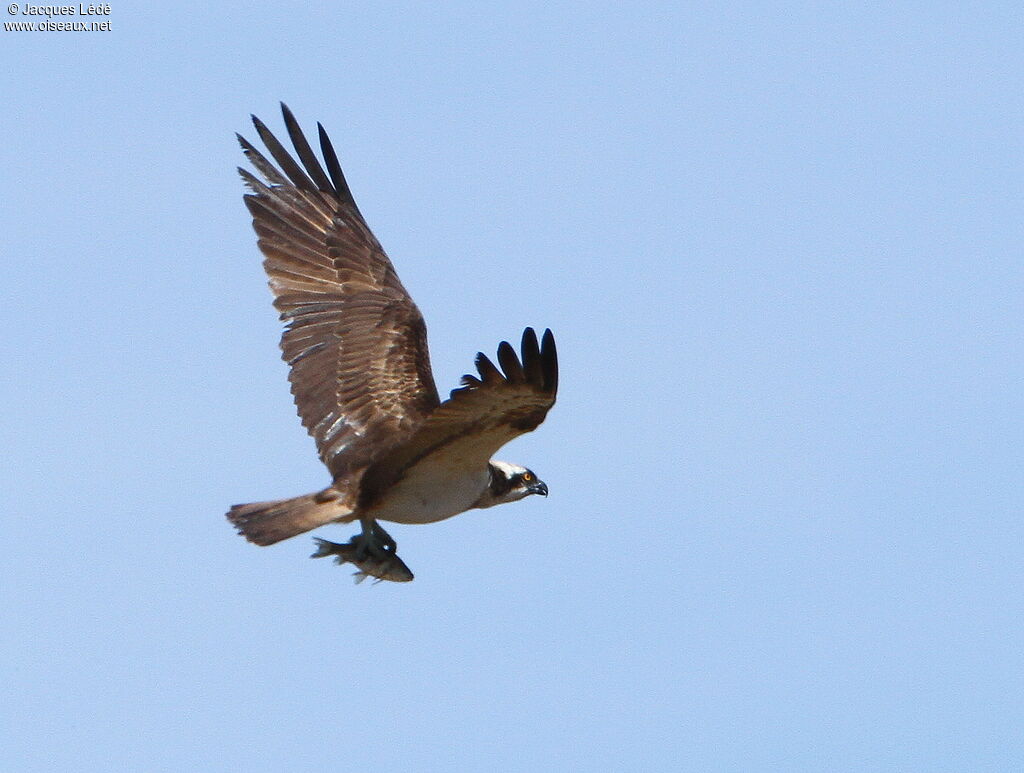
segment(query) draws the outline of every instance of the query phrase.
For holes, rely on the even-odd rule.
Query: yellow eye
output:
[[[526,482],[530,482],[534,479],[534,475],[530,472],[526,472],[522,474],[522,480]]]

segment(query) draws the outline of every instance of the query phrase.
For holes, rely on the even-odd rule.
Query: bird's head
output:
[[[510,463],[493,460],[489,463],[490,479],[489,485],[477,507],[488,507],[504,503],[517,501],[533,494],[548,495],[548,488],[532,471],[524,467]]]

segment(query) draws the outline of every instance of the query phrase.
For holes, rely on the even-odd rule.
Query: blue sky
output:
[[[363,4],[337,6],[112,3],[109,33],[1,32],[4,306],[2,590],[0,768],[19,771],[542,770],[1006,771],[1024,765],[1024,635],[1022,154],[1022,14],[1017,4],[788,4],[531,3]],[[444,393],[483,351],[530,325],[555,329],[562,362],[560,401],[543,426],[499,454],[539,472],[552,496],[391,532],[418,578],[409,585],[353,586],[349,569],[310,560],[307,535],[267,549],[245,544],[222,517],[230,503],[305,494],[329,481],[291,405],[275,319],[234,167],[243,161],[232,134],[252,135],[251,111],[279,130],[278,100],[286,100],[304,125],[328,127],[360,206],[428,320],[435,377]],[[352,530],[333,526],[318,533],[341,542]]]

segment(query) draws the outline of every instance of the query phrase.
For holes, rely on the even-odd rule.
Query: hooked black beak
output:
[[[537,494],[542,495],[546,497],[548,494],[548,488],[544,482],[538,480],[527,489],[530,494]]]

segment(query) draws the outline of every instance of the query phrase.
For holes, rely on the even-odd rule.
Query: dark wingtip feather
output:
[[[460,386],[457,388],[450,391],[450,396],[454,398],[459,393],[467,391],[471,391],[480,387],[483,383],[481,380],[469,374],[464,374],[460,380]]]
[[[292,112],[285,103],[281,102],[281,110],[288,133],[297,154],[305,169],[317,187],[329,193],[335,193],[334,187],[312,150]]]
[[[541,357],[544,374],[544,390],[553,393],[557,392],[558,382],[558,370],[557,353],[554,336],[550,329],[546,329],[541,342]]]
[[[284,185],[288,183],[285,177],[245,138],[239,134],[236,134],[244,154],[249,161],[264,177],[269,185]]]
[[[315,190],[314,184],[299,165],[291,156],[265,124],[257,116],[251,115],[253,124],[265,146],[293,185],[302,190]]]
[[[478,352],[475,359],[475,365],[484,383],[490,384],[499,383],[505,379],[498,369],[484,353]]]
[[[236,169],[247,188],[255,193],[261,186],[260,182],[247,170],[239,166]]]
[[[512,383],[524,383],[526,379],[525,374],[513,347],[506,341],[502,341],[498,348],[497,353],[498,359],[508,381]]]
[[[521,344],[522,362],[527,381],[532,384],[542,388],[544,381],[541,357],[536,333],[532,327],[527,327],[523,333]]]
[[[336,153],[328,135],[322,124],[318,122],[317,126],[321,150],[327,169],[334,186],[335,192],[339,199],[351,206],[361,216],[346,180]]]
[[[249,142],[244,136],[239,133],[236,133],[236,137],[243,152],[250,159],[254,156],[260,156],[259,152],[252,143]]]

